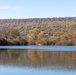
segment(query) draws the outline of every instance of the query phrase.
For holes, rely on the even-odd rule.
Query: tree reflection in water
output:
[[[18,49],[20,50],[16,49],[4,49],[2,50],[1,48],[0,53],[0,64],[3,65],[18,66],[27,67],[25,66],[31,67],[29,66],[36,67],[60,67],[60,66],[65,68],[68,69],[75,69],[76,67],[76,51],[50,51],[36,50],[29,49],[25,50],[22,50]]]

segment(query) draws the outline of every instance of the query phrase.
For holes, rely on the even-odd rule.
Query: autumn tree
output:
[[[47,40],[46,35],[43,30],[42,32],[40,29],[34,28],[36,29],[31,30],[28,34],[27,36],[29,44],[38,45],[39,44],[43,45],[47,44]]]
[[[7,31],[7,34],[9,38],[15,38],[20,36],[20,34],[18,30],[16,29],[18,28],[13,27],[9,27]]]

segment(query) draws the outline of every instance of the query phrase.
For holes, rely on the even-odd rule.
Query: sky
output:
[[[20,18],[44,18],[59,17],[76,17],[76,0],[0,0],[0,19],[5,19],[9,18],[7,19]]]

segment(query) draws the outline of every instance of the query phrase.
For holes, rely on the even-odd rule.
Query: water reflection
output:
[[[23,50],[17,49],[1,49],[0,52],[0,65],[16,66],[21,67],[26,67],[24,68],[28,67],[41,68],[46,68],[51,69],[49,68],[54,69],[68,69],[66,70],[70,69],[74,69],[75,71],[76,67],[76,51],[50,51],[36,50],[29,49],[27,50],[21,49]]]

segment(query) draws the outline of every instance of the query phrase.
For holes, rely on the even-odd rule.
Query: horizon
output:
[[[0,20],[4,20],[9,19],[7,20],[12,19],[46,19],[50,18],[48,19],[59,18],[76,18],[76,16],[72,17],[74,16],[70,17],[38,17],[32,18],[34,17],[30,18],[32,17],[28,18],[0,18]]]

